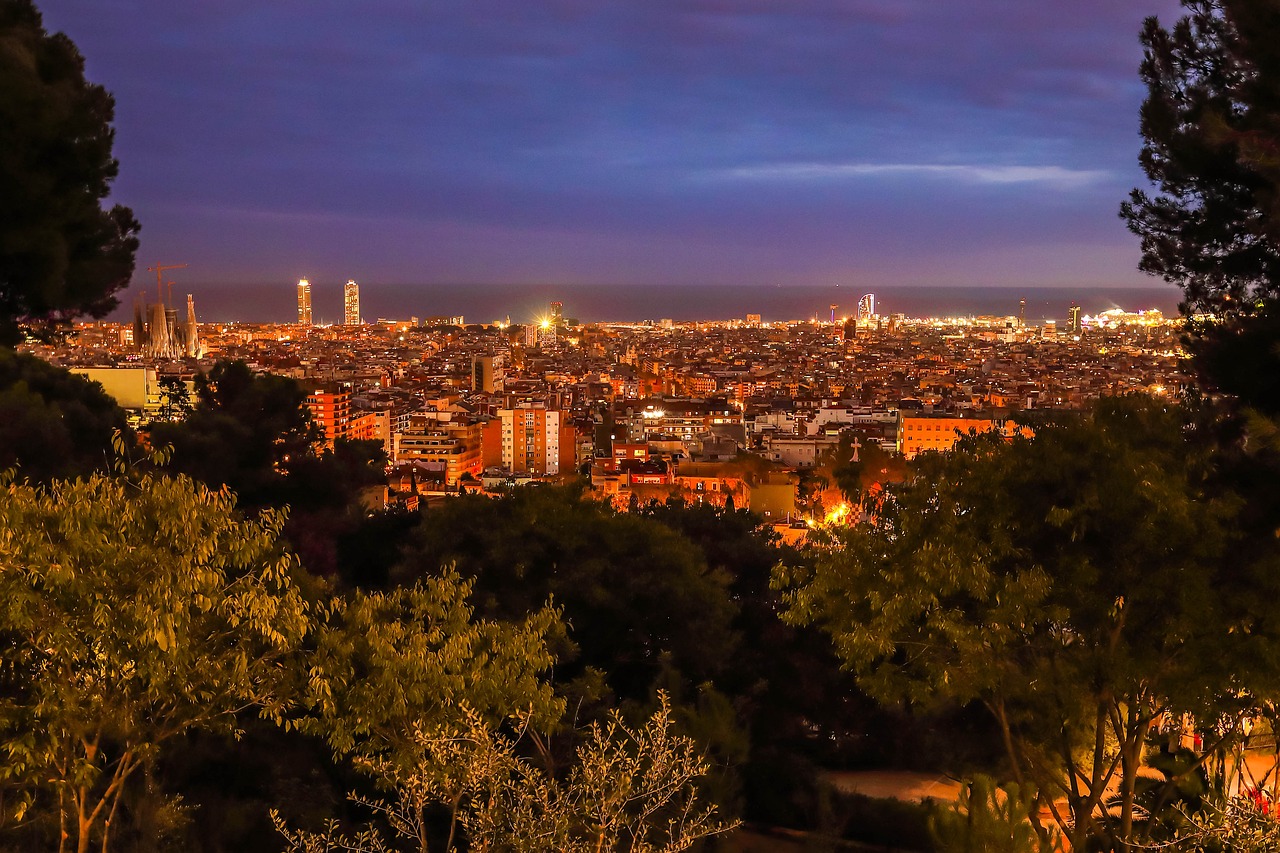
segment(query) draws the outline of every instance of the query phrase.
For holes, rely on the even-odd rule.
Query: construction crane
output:
[[[157,275],[157,301],[164,304],[163,281],[162,276],[164,271],[185,268],[189,265],[184,263],[177,265],[157,265],[153,267],[148,267],[146,271],[154,271]]]

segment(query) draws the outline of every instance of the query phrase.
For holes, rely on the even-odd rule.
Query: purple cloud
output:
[[[397,281],[544,280],[551,274],[578,281],[807,280],[857,266],[887,282],[974,282],[1015,257],[1028,280],[1139,283],[1136,245],[1114,215],[1125,189],[1137,183],[1138,28],[1144,15],[1177,16],[1174,0],[1130,4],[1080,0],[1067,9],[1017,0],[927,1],[916,0],[529,0],[392,1],[175,4],[152,0],[98,4],[43,0],[47,26],[66,31],[85,52],[90,76],[117,94],[118,195],[143,220],[143,256],[196,258],[206,281],[288,278],[303,264],[316,275],[376,274]],[[1095,258],[1075,273],[1061,264],[1081,253]]]

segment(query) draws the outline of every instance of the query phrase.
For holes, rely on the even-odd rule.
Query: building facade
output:
[[[344,383],[336,383],[309,390],[306,402],[314,421],[323,430],[326,446],[331,447],[337,439],[349,438],[351,415],[351,391],[349,386]]]
[[[495,389],[495,358],[491,356],[482,356],[478,355],[473,357],[472,364],[472,390],[478,392],[494,393]]]
[[[900,411],[897,432],[897,451],[906,458],[911,459],[923,452],[950,450],[960,438],[966,436],[971,432],[981,433],[996,430],[1006,438],[1021,434],[1031,436],[1031,430],[1019,426],[1011,420],[986,416],[965,417],[935,414],[907,414]]]
[[[297,288],[297,299],[298,321],[300,325],[309,326],[313,324],[311,284],[305,278],[298,281]]]
[[[555,475],[572,468],[576,444],[571,440],[565,441],[566,428],[572,439],[572,428],[564,425],[559,411],[547,408],[544,404],[531,404],[500,410],[498,414],[501,421],[502,467],[512,473],[527,473],[539,476]]]
[[[439,472],[447,486],[456,486],[465,475],[478,480],[482,470],[483,425],[473,421],[448,419],[429,414],[410,415],[408,428],[393,435],[393,460],[398,463],[414,463],[429,471]]]
[[[348,280],[344,287],[344,325],[351,326],[357,326],[361,324],[360,300],[359,285],[353,280]]]

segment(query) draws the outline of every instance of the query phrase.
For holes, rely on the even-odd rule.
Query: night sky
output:
[[[1158,284],[1135,271],[1139,248],[1116,214],[1127,189],[1138,184],[1139,24],[1150,13],[1170,23],[1179,12],[1175,0],[582,0],[219,0],[215,2],[38,0],[48,29],[66,31],[86,54],[88,75],[116,94],[119,176],[114,198],[132,207],[143,225],[138,282],[150,263],[188,262],[184,282],[226,283],[359,280],[363,283],[768,284],[1101,286]]]

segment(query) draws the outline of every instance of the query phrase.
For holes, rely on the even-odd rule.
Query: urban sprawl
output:
[[[159,416],[175,379],[194,389],[193,378],[217,360],[243,360],[256,371],[293,377],[308,390],[308,408],[330,444],[340,439],[380,441],[390,461],[387,482],[369,501],[412,506],[462,491],[493,491],[519,484],[590,478],[592,493],[620,508],[673,498],[749,508],[783,528],[843,511],[803,494],[804,473],[827,461],[842,443],[855,454],[869,447],[909,459],[924,451],[948,449],[964,433],[994,429],[1012,434],[1019,411],[1082,408],[1091,399],[1137,391],[1174,396],[1187,381],[1179,348],[1180,323],[1152,311],[1085,316],[1074,306],[1062,321],[1028,325],[1019,306],[1008,316],[918,319],[878,312],[873,294],[864,296],[851,316],[837,315],[837,305],[821,321],[763,322],[758,314],[719,322],[579,323],[557,301],[533,322],[468,324],[462,316],[361,322],[357,283],[344,289],[344,325],[312,324],[310,284],[298,283],[298,322],[287,324],[200,324],[189,296],[182,321],[172,304],[137,305],[133,323],[83,322],[68,343],[28,345],[33,353],[99,382],[142,426]]]

